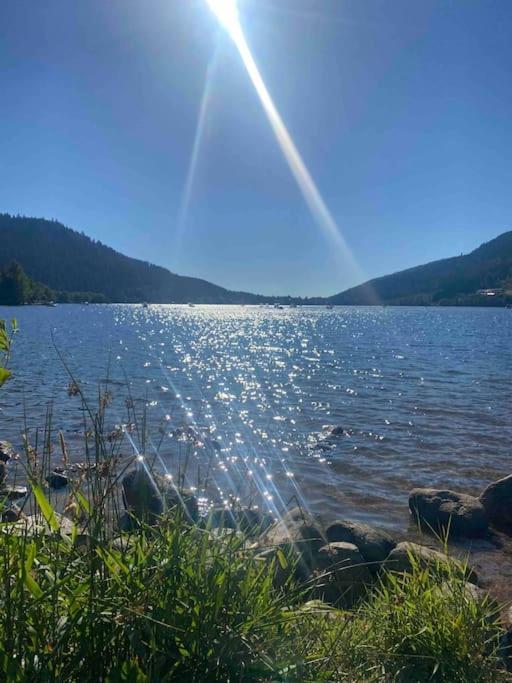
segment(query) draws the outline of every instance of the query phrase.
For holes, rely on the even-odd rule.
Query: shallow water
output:
[[[245,500],[260,497],[270,509],[281,508],[294,496],[318,512],[368,521],[402,531],[408,527],[407,492],[414,486],[440,486],[477,493],[490,481],[511,472],[512,421],[512,312],[504,309],[410,308],[302,308],[278,310],[270,308],[223,306],[62,306],[56,308],[34,307],[0,310],[0,318],[16,315],[20,324],[12,365],[16,377],[0,394],[0,437],[20,444],[24,412],[32,438],[44,422],[47,404],[52,401],[54,429],[62,429],[76,458],[81,458],[82,409],[79,397],[68,397],[69,376],[57,352],[61,353],[94,405],[100,383],[109,382],[111,428],[126,421],[127,377],[140,414],[146,405],[151,442],[146,452],[158,452],[170,473],[183,468],[187,451],[189,484],[201,480],[211,466],[209,496],[225,499],[231,492]],[[199,428],[192,446],[173,431],[188,424]],[[343,425],[344,436],[324,439],[323,425]],[[128,439],[122,453],[134,453]]]

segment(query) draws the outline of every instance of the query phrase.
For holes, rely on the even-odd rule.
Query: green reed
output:
[[[131,534],[118,532],[121,514],[120,479],[134,460],[124,454],[127,444],[122,432],[107,430],[108,388],[100,390],[97,410],[90,410],[75,379],[71,392],[82,397],[84,437],[82,466],[73,473],[64,500],[47,491],[44,480],[57,454],[65,467],[69,464],[68,448],[62,435],[54,435],[51,409],[41,437],[32,446],[26,438],[23,465],[32,493],[22,512],[33,514],[39,526],[35,529],[25,521],[0,524],[0,680],[45,682],[76,681],[94,682],[225,681],[506,681],[506,675],[496,655],[500,633],[495,604],[468,591],[463,567],[453,562],[422,568],[416,562],[410,575],[383,574],[367,599],[351,611],[337,610],[317,602],[307,603],[308,589],[289,580],[279,587],[274,582],[276,571],[295,560],[279,551],[273,560],[260,558],[247,538],[229,530],[213,533],[205,521],[192,525],[180,509],[168,510],[153,527],[141,523]],[[128,422],[137,420],[132,400],[128,401]],[[71,528],[64,528],[59,512],[63,510],[72,522]],[[144,424],[133,430],[144,444]]]

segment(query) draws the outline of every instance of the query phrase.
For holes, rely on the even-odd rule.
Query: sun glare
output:
[[[336,247],[336,255],[341,257],[343,267],[348,268],[356,279],[363,280],[363,275],[349,247],[340,231],[300,153],[295,144],[268,90],[252,54],[240,24],[237,4],[237,0],[205,0],[234,42],[268,119],[277,141],[306,202],[317,224]]]
[[[239,22],[238,15],[237,0],[206,0],[211,9],[221,23],[231,34],[236,33],[239,29]]]

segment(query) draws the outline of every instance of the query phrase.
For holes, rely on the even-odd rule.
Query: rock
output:
[[[512,474],[492,483],[484,490],[479,499],[485,509],[490,523],[501,529],[512,530]]]
[[[12,446],[9,442],[5,441],[0,441],[0,461],[4,462],[4,463],[16,457],[16,454]]]
[[[329,429],[329,434],[332,436],[342,436],[344,433],[344,429],[343,427],[338,425],[339,426],[333,426],[333,427]]]
[[[283,566],[280,561],[277,552],[277,548],[271,548],[266,548],[254,555],[255,559],[259,562],[264,562],[269,566],[273,561],[273,583],[274,587],[279,589],[283,588],[292,577],[306,579],[309,574],[308,572],[297,572],[295,567],[288,563]]]
[[[168,510],[178,508],[183,510],[189,521],[196,522],[199,515],[197,500],[191,492],[186,490],[178,491],[171,480],[156,474],[149,475],[142,466],[126,474],[122,480],[122,488],[123,500],[126,508],[136,519],[150,523],[155,523],[158,517]]]
[[[22,516],[18,521],[0,526],[0,532],[22,536],[52,535],[54,533],[51,528],[42,515],[31,515],[29,516]],[[66,535],[70,535],[73,530],[73,522],[66,517],[54,511],[54,517],[59,525],[60,533]]]
[[[1,519],[3,523],[16,522],[20,519],[22,515],[22,511],[18,506],[14,505],[2,511]]]
[[[314,582],[313,595],[317,598],[336,606],[350,607],[366,593],[367,587],[372,582],[372,576],[366,564],[364,559],[356,545],[345,542],[332,542],[320,548],[315,558],[315,567],[312,577]]]
[[[237,529],[243,532],[249,536],[261,535],[274,521],[271,515],[264,513],[257,509],[252,508],[235,508],[231,509],[221,508],[215,508],[210,511],[207,520],[207,525],[211,528]]]
[[[480,501],[475,497],[449,490],[442,490],[427,488],[416,488],[411,491],[409,497],[409,506],[411,513],[424,529],[443,534],[449,530],[449,534],[472,537],[485,535],[488,530],[488,524],[486,512]]]
[[[301,509],[297,507],[284,514],[282,518],[265,532],[260,538],[260,545],[267,547],[272,546],[281,548],[287,557],[296,559],[296,578],[306,578],[313,567],[315,555],[326,542],[320,526],[316,519]]]
[[[412,560],[410,556],[412,555],[418,563],[421,568],[439,563],[446,563],[448,559],[446,555],[436,550],[411,542],[401,542],[391,551],[385,562],[385,568],[400,573],[407,573],[412,572],[413,568]]]
[[[50,488],[55,489],[60,489],[66,487],[68,484],[68,480],[67,476],[57,471],[53,471],[45,478]]]
[[[0,501],[11,501],[20,499],[25,497],[28,493],[27,487],[23,486],[3,486],[0,489]]]
[[[365,561],[372,564],[369,568],[376,568],[376,564],[383,562],[396,545],[392,538],[386,532],[373,528],[366,524],[345,520],[337,520],[328,526],[326,530],[326,536],[329,543],[338,542],[345,542],[354,544],[358,549]]]
[[[384,569],[398,573],[413,573],[413,561],[411,555],[421,570],[430,567],[438,568],[442,571],[447,568],[448,563],[453,563],[457,565],[462,569],[462,565],[455,560],[440,552],[422,545],[411,542],[401,542],[394,548],[386,559],[382,566]],[[478,583],[478,578],[475,572],[470,567],[465,570],[467,580],[472,583]]]
[[[7,477],[7,467],[4,461],[0,460],[0,485],[2,485],[5,481]]]
[[[128,533],[134,531],[139,528],[139,524],[137,520],[131,513],[124,509],[117,519],[117,527],[119,531]]]

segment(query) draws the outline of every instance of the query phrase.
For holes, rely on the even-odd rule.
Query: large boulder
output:
[[[199,515],[197,501],[194,495],[186,490],[178,490],[171,480],[156,474],[149,474],[144,467],[139,467],[125,474],[121,482],[123,498],[126,509],[136,520],[146,522],[151,524],[156,522],[159,516],[172,509],[181,509],[189,521],[196,522]]]
[[[297,507],[286,513],[260,537],[260,545],[265,548],[273,547],[281,549],[285,555],[295,566],[296,577],[303,579],[307,577],[314,565],[314,559],[319,550],[325,543],[325,538],[321,526],[314,517]]]
[[[409,507],[412,514],[424,530],[428,530],[442,534],[448,531],[451,534],[460,536],[475,537],[485,535],[488,530],[488,522],[486,512],[481,502],[473,496],[448,490],[441,490],[429,488],[415,488],[409,494]]]
[[[484,490],[479,499],[486,511],[490,523],[499,528],[511,531],[512,527],[512,474],[492,483]]]
[[[372,576],[360,551],[354,544],[343,542],[332,542],[320,548],[315,558],[315,567],[311,578],[313,582],[313,597],[336,606],[345,607],[350,607],[366,593],[367,587],[372,582]]]
[[[464,573],[467,580],[472,583],[478,583],[478,578],[474,570],[468,567],[467,568],[445,554],[434,549],[418,544],[411,542],[401,542],[394,548],[386,559],[382,566],[385,570],[397,573],[413,573],[415,567],[422,569],[431,568],[439,571],[448,573],[448,566],[451,562],[458,567]]]
[[[330,524],[326,529],[326,536],[329,543],[342,542],[354,544],[358,549],[365,561],[370,564],[370,569],[374,568],[386,559],[391,551],[396,545],[392,538],[385,532],[362,523],[345,520],[338,520]]]

